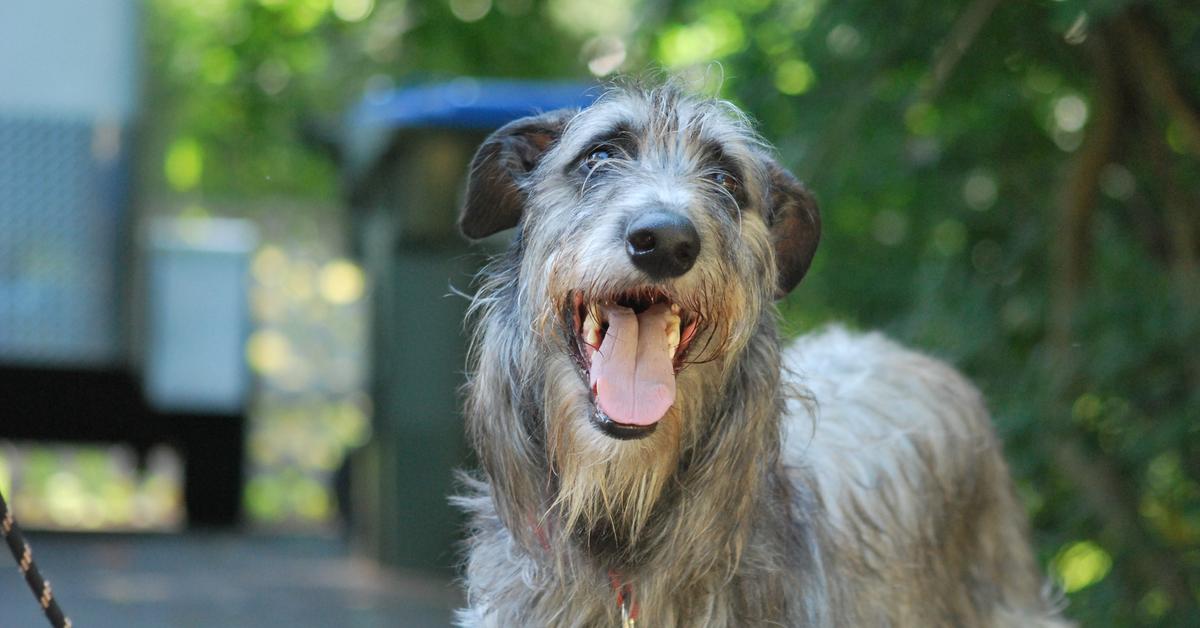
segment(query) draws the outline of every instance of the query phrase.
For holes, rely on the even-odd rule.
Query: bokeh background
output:
[[[88,5],[121,13],[135,104],[119,130],[128,171],[124,202],[135,232],[157,223],[186,245],[208,242],[228,219],[254,235],[244,249],[246,326],[237,357],[254,379],[245,399],[242,527],[260,535],[332,535],[387,565],[387,528],[360,522],[389,508],[404,517],[404,488],[377,487],[372,498],[354,487],[382,472],[376,440],[401,437],[380,425],[371,364],[380,365],[370,332],[379,277],[355,245],[355,185],[346,131],[357,107],[388,102],[397,89],[470,77],[595,82],[619,74],[678,76],[695,90],[730,100],[749,112],[786,164],[815,191],[823,208],[824,236],[813,271],[781,306],[792,334],[835,320],[887,333],[956,364],[984,389],[1032,522],[1039,559],[1066,592],[1068,615],[1090,626],[1200,625],[1200,132],[1200,10],[1189,1],[1072,0],[880,2],[812,0],[152,0],[135,4],[111,0]],[[185,453],[170,444],[64,444],[9,435],[0,445],[0,486],[29,528],[176,532],[185,528]],[[0,286],[55,267],[52,261],[0,251]],[[17,229],[33,208],[0,199],[0,229]],[[131,286],[156,249],[151,245],[120,268]],[[468,288],[469,271],[456,267],[438,282]],[[79,12],[62,12],[51,22],[79,28]],[[103,154],[107,134],[94,132],[90,148]],[[6,136],[0,131],[0,169],[16,167],[4,158]],[[0,24],[19,18],[11,8],[0,8]],[[85,45],[67,38],[48,49]],[[20,61],[35,74],[41,58]]]

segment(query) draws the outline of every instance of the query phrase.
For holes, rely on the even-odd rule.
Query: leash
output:
[[[2,493],[0,493],[0,530],[30,589],[42,608],[46,617],[54,628],[72,628],[72,623],[63,613],[53,595],[50,583],[42,577],[32,557],[31,549],[20,529],[17,525]]]

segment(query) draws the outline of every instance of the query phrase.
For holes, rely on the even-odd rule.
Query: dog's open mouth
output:
[[[572,316],[575,356],[584,373],[596,410],[592,420],[609,435],[620,438],[634,438],[649,434],[674,403],[676,388],[675,377],[683,367],[688,348],[696,334],[699,317],[675,304],[664,291],[651,288],[616,294],[603,300],[590,301],[578,292],[573,297]]]

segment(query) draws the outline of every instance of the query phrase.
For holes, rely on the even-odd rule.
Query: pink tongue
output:
[[[678,324],[678,317],[671,313],[668,304],[657,304],[636,315],[631,309],[618,306],[603,307],[609,326],[600,348],[592,355],[590,382],[600,408],[615,422],[629,425],[648,426],[660,420],[674,402],[676,387],[669,334]]]

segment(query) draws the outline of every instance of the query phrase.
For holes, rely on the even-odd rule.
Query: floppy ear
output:
[[[769,189],[767,220],[775,250],[775,255],[779,274],[775,298],[783,298],[800,282],[809,268],[820,238],[820,214],[815,198],[794,176],[771,159],[767,158]]]
[[[465,236],[475,240],[518,225],[527,196],[524,187],[525,181],[547,149],[558,139],[567,121],[575,114],[575,110],[563,109],[520,119],[506,124],[487,138],[477,151],[471,163],[465,200],[459,220],[460,229]]]

